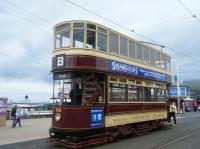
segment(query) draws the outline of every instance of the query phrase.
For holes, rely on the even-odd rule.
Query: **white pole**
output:
[[[179,114],[180,110],[180,98],[179,100],[180,92],[179,83],[179,79],[178,72],[179,74],[178,63],[177,66],[177,83],[176,81],[177,85],[177,101],[178,107],[177,111]]]

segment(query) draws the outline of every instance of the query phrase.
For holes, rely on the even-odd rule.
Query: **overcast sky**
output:
[[[81,20],[87,20],[94,21],[130,36],[138,40],[149,41],[149,40],[126,30],[114,24],[85,11],[71,4],[64,0],[1,0],[0,3],[0,85],[0,96],[5,96],[13,100],[22,100],[26,94],[32,101],[48,101],[52,94],[52,77],[50,73],[51,69],[52,34],[53,25],[61,21],[76,19]],[[165,1],[161,0],[70,0],[73,2],[99,14],[104,17],[109,19],[129,29],[133,29],[137,33],[161,43],[167,47],[163,50],[169,54],[172,58],[173,73],[176,73],[174,69],[177,63],[180,68],[180,78],[182,81],[188,79],[199,79],[200,69],[200,13],[200,0],[169,0]],[[189,10],[189,11],[184,8],[179,1],[181,1]],[[193,13],[197,18],[192,17]]]

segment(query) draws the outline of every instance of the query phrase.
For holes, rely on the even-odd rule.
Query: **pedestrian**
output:
[[[16,105],[12,108],[11,112],[12,126],[12,128],[15,127],[16,119],[16,113],[17,105]]]
[[[185,102],[182,102],[182,116],[185,112]]]
[[[16,121],[14,127],[17,125],[18,122],[19,126],[20,128],[21,126],[21,108],[19,107],[17,107],[16,112]]]
[[[170,109],[169,118],[168,122],[171,123],[171,117],[173,117],[174,123],[175,126],[176,124],[176,118],[175,114],[176,110],[176,106],[174,102],[171,102],[170,105]]]

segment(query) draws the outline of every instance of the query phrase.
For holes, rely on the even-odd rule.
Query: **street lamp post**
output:
[[[179,81],[178,70],[178,63],[177,66],[177,75],[175,76],[177,76],[176,80],[177,86],[177,101],[178,107],[177,111],[179,114],[180,110],[180,97],[179,99],[180,93]]]

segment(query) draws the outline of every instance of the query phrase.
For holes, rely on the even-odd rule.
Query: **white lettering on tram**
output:
[[[130,66],[123,64],[115,62],[112,62],[112,70],[120,71],[128,73],[132,73],[137,75],[138,73],[138,68],[133,66]]]

